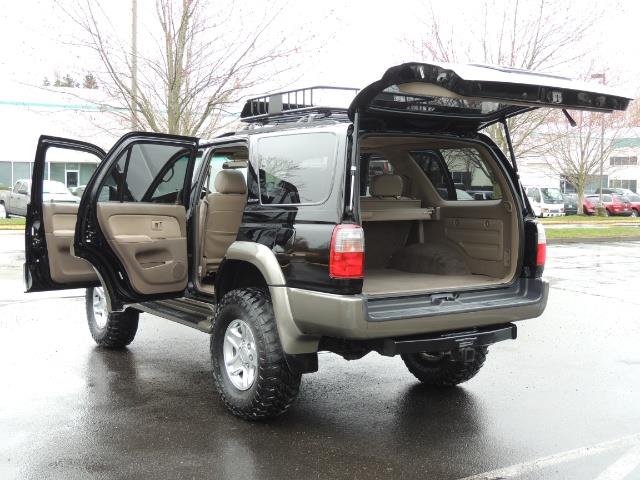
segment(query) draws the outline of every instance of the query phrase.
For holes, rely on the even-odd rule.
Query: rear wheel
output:
[[[634,217],[639,217],[640,215],[638,211],[639,210],[633,209],[632,208],[631,216]]]
[[[130,344],[134,340],[138,326],[139,312],[131,309],[128,309],[123,312],[108,312],[105,294],[102,287],[92,287],[87,289],[86,294],[86,312],[90,333],[97,344],[102,347],[114,349],[122,348]]]
[[[477,374],[484,363],[488,352],[488,347],[474,347],[455,352],[402,354],[402,358],[409,371],[419,380],[427,385],[435,387],[452,387],[469,380]]]
[[[285,412],[291,406],[298,393],[302,375],[292,373],[286,362],[277,331],[275,318],[270,298],[266,290],[255,288],[243,288],[230,291],[225,295],[218,306],[214,320],[210,346],[214,382],[223,403],[234,415],[250,420],[273,418]]]

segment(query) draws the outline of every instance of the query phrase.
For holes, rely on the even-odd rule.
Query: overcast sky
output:
[[[416,55],[407,44],[407,39],[418,39],[422,35],[420,19],[429,13],[428,2],[415,0],[391,2],[322,0],[317,2],[305,1],[291,1],[283,13],[283,25],[305,24],[305,35],[312,34],[322,40],[300,60],[301,68],[296,73],[297,83],[314,84],[336,83],[357,86],[379,77],[388,66],[410,60],[417,60]],[[2,83],[14,81],[40,84],[44,76],[52,77],[55,70],[62,75],[68,71],[78,75],[83,71],[98,68],[88,51],[73,48],[64,43],[73,40],[77,34],[77,29],[60,10],[55,2],[42,0],[3,1],[0,17],[0,68]],[[640,43],[636,35],[640,22],[640,2],[622,0],[611,5],[599,25],[585,41],[592,43],[602,52],[598,67],[611,69],[624,86],[638,93],[640,68]],[[112,24],[126,37],[130,30],[130,0],[114,0],[106,3]],[[471,2],[438,2],[438,7],[444,11],[445,23],[474,21],[460,14]],[[153,11],[153,0],[139,0],[142,32]],[[272,2],[254,1],[245,10],[245,15],[249,15]],[[586,11],[602,2],[581,1],[578,6]],[[299,35],[295,28],[282,27],[273,34],[281,35],[282,28],[291,36]],[[11,94],[5,90],[0,95],[5,98]],[[145,42],[144,32],[140,41]]]

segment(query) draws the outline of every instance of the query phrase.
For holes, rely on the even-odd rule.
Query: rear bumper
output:
[[[318,338],[322,336],[359,340],[396,338],[507,324],[511,322],[537,317],[542,314],[546,306],[549,288],[548,283],[541,279],[518,279],[512,286],[460,293],[449,298],[443,295],[429,294],[389,298],[368,298],[364,296],[342,296],[285,287],[290,307],[292,321],[303,336]]]
[[[384,339],[377,350],[383,355],[390,356],[407,353],[430,352],[442,352],[459,350],[472,347],[487,346],[498,342],[517,338],[517,327],[513,324],[508,324],[441,334],[435,334],[418,337],[407,337],[396,339]]]

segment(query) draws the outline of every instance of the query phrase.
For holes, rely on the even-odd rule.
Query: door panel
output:
[[[105,152],[97,146],[84,142],[56,137],[40,136],[33,166],[30,192],[24,201],[26,213],[24,281],[26,292],[44,291],[88,287],[98,285],[97,275],[91,265],[84,260],[74,257],[71,252],[79,206],[69,192],[70,201],[60,202],[43,201],[45,180],[63,181],[63,178],[51,177],[45,173],[47,162],[60,165],[72,163],[83,164],[84,180],[88,181],[91,171],[85,166],[90,165],[97,167],[104,157]]]
[[[132,286],[138,294],[158,294],[171,291],[180,291],[185,289],[187,284],[187,258],[186,213],[184,206],[167,204],[131,203],[99,202],[97,206],[98,222],[108,242],[124,266]]]
[[[128,305],[167,298],[178,298],[184,294],[190,269],[187,251],[187,222],[191,215],[190,203],[192,174],[198,143],[196,138],[163,134],[135,132],[125,135],[114,145],[88,184],[81,200],[74,240],[74,253],[92,264],[107,292],[111,310],[120,311]]]
[[[62,284],[66,283],[98,281],[98,278],[92,266],[86,261],[72,255],[71,248],[73,242],[78,209],[78,204],[64,203],[50,203],[42,205],[43,218],[48,255],[50,275],[52,280]]]

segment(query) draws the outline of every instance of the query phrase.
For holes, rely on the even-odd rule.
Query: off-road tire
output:
[[[468,381],[476,375],[485,362],[488,351],[488,347],[477,347],[468,349],[460,355],[451,356],[451,353],[445,353],[438,355],[428,355],[420,353],[410,354],[404,354],[401,356],[409,371],[420,381],[429,386],[436,387],[453,387],[461,383]]]
[[[279,338],[270,296],[263,288],[242,288],[230,291],[223,298],[219,304],[215,314],[210,342],[210,348],[214,383],[222,401],[233,414],[247,420],[262,420],[279,416],[289,408],[297,396],[302,375],[292,373],[286,362]],[[231,382],[224,363],[223,343],[227,326],[236,319],[241,319],[248,325],[255,340],[258,362],[256,377],[252,385],[246,390],[237,389]]]
[[[110,349],[120,349],[130,344],[134,339],[138,328],[139,312],[132,309],[128,309],[123,312],[113,312],[109,313],[105,326],[101,328],[97,323],[94,315],[93,304],[93,287],[86,289],[86,312],[89,329],[92,336],[98,346]]]

